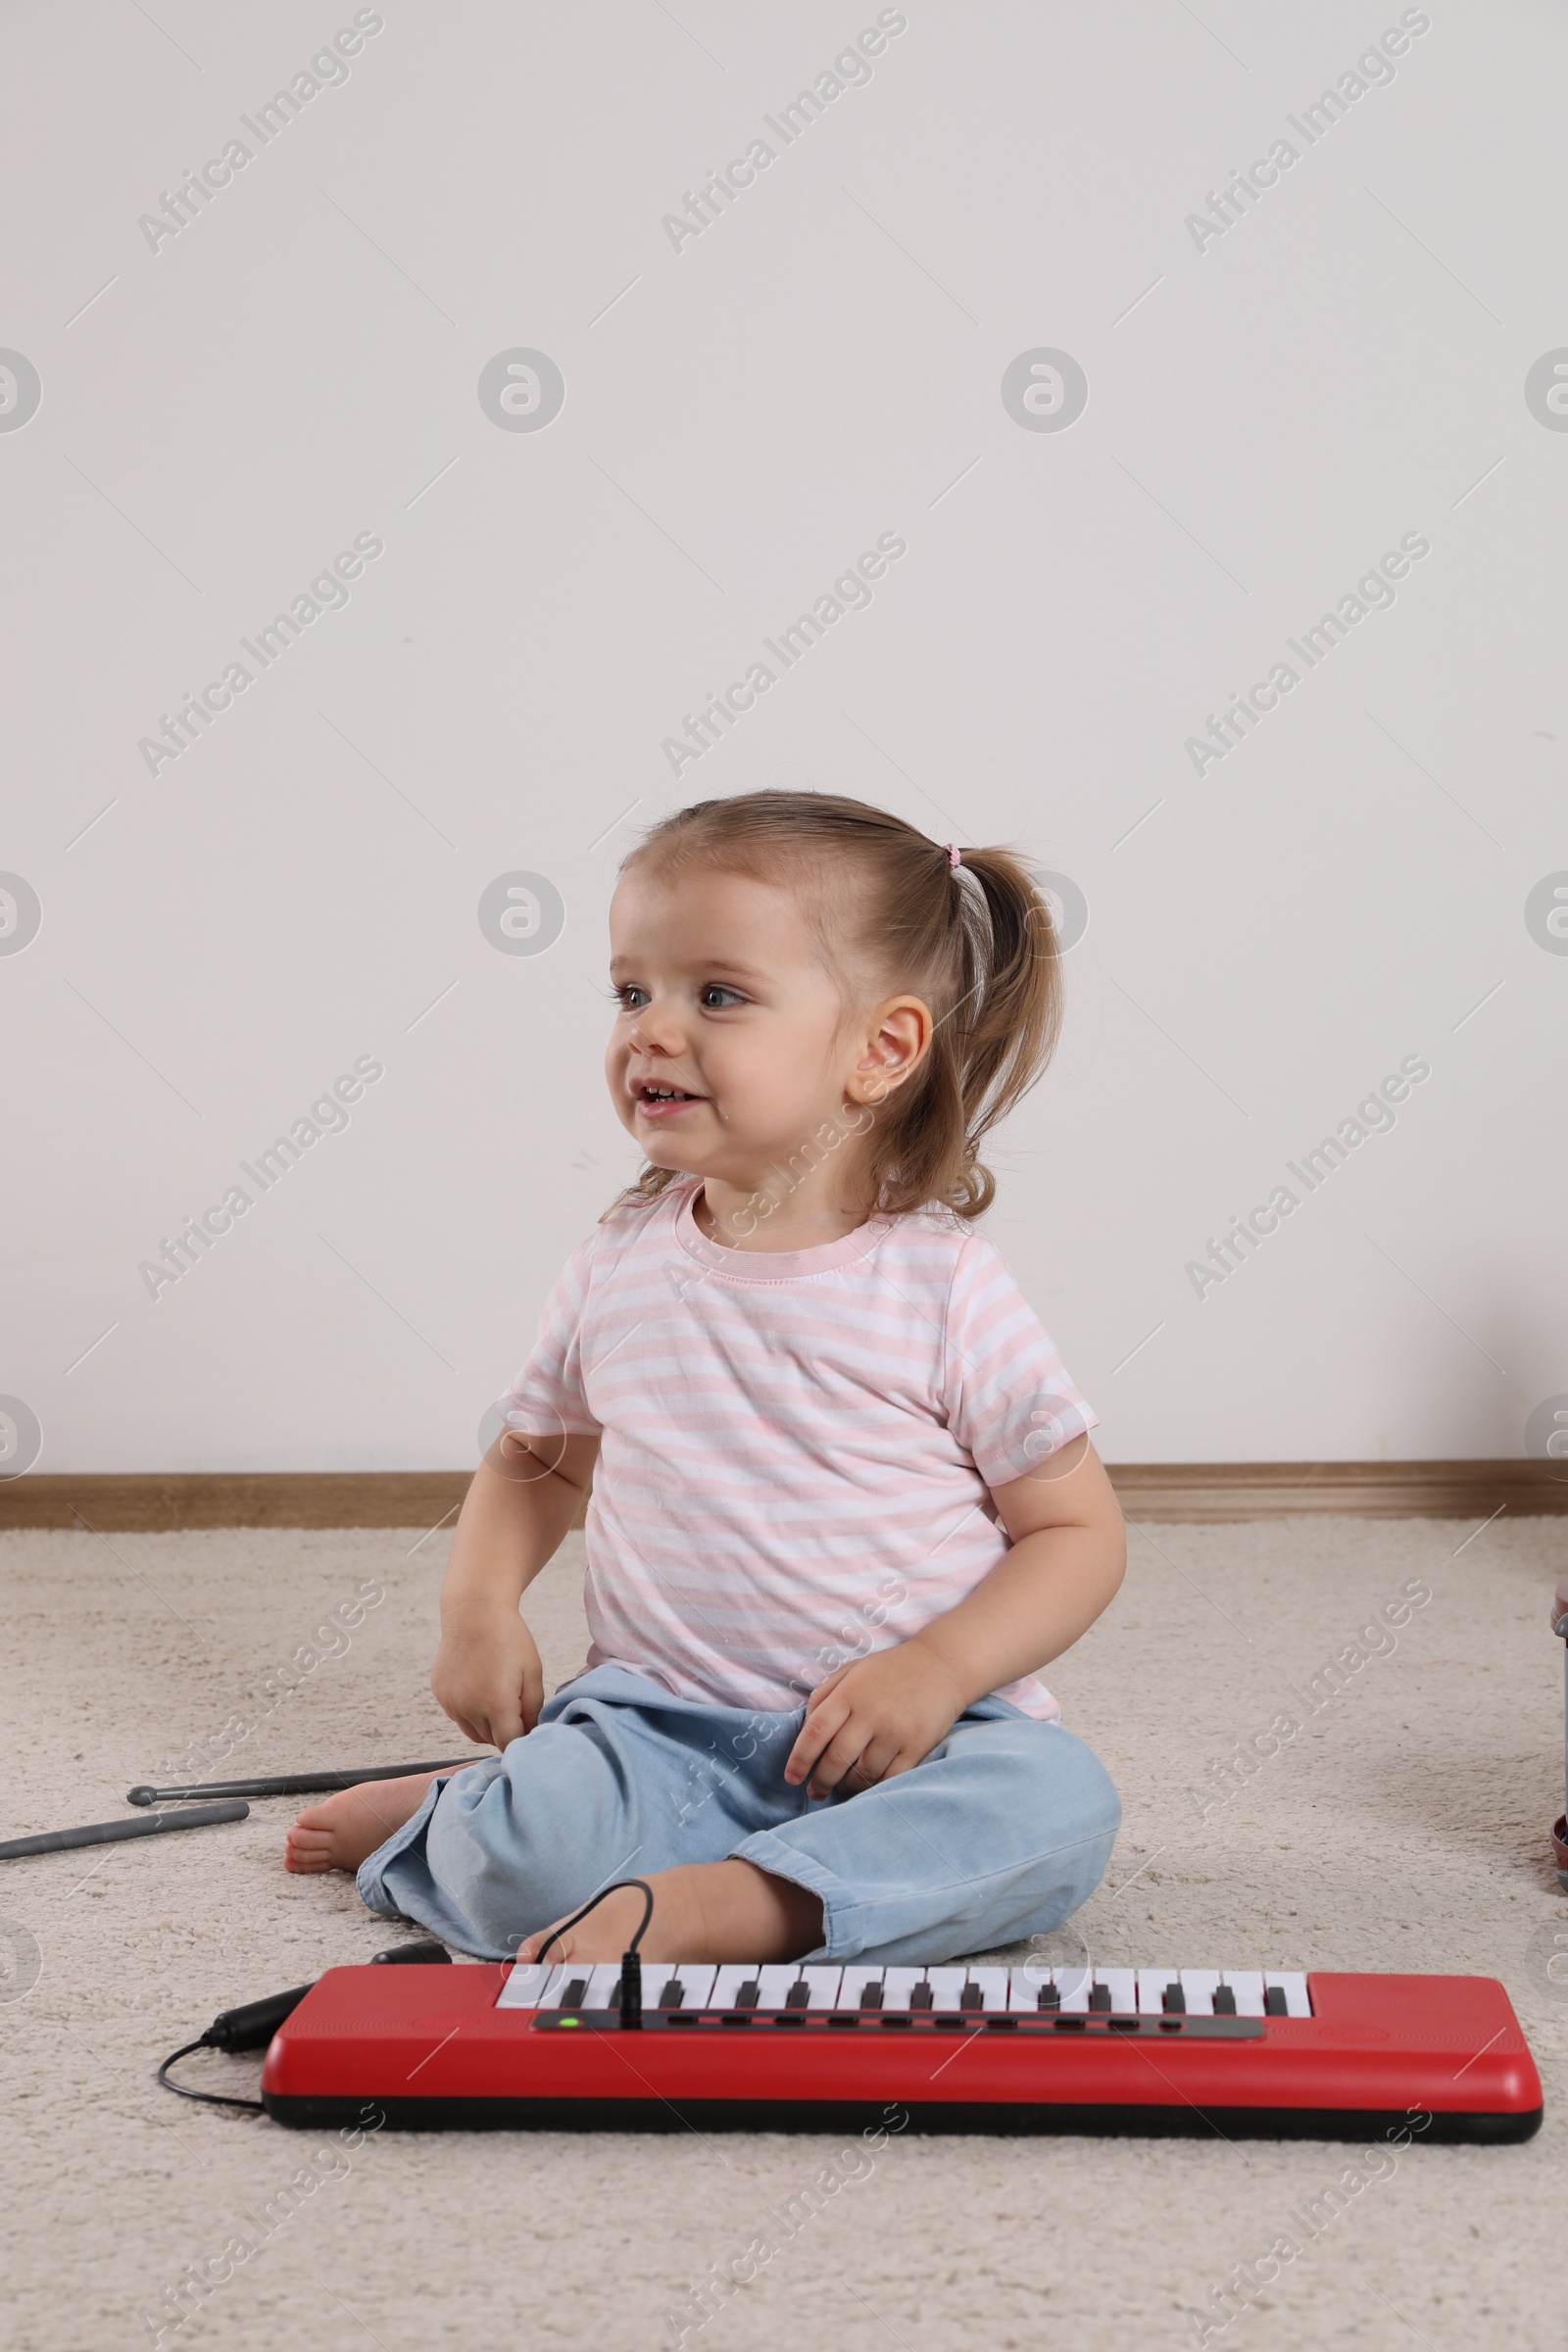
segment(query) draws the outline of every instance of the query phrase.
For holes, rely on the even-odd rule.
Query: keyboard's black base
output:
[[[295,2096],[264,2094],[267,2113],[281,2125],[310,2130],[352,2124],[372,2131],[376,2115],[391,2129],[443,2130],[623,2131],[665,2133],[682,2130],[841,2133],[899,2129],[922,2133],[1002,2136],[1088,2133],[1107,2136],[1261,2138],[1363,2141],[1411,2132],[1408,2111],[1285,2109],[1114,2104],[900,2102],[891,2116],[886,2103],[862,2101],[704,2099],[577,2098],[564,2099]],[[1513,2144],[1531,2138],[1541,2127],[1543,2110],[1520,2113],[1431,2112],[1419,2140]]]

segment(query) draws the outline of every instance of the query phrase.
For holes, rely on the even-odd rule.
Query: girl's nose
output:
[[[661,1014],[651,1005],[641,1013],[631,1028],[629,1042],[634,1049],[672,1057],[683,1050],[684,1038],[676,1022],[669,1016]]]

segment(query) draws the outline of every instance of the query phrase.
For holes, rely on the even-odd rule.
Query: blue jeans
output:
[[[805,1711],[758,1714],[678,1698],[619,1667],[597,1667],[574,1679],[545,1704],[538,1727],[504,1751],[433,1784],[417,1813],[361,1866],[358,1891],[374,1912],[413,1919],[455,1947],[491,1959],[510,1957],[522,1938],[567,1915],[609,1883],[684,1864],[741,1858],[819,1895],[823,1908],[823,1943],[808,1959],[923,1965],[996,1947],[1054,1928],[1090,1896],[1105,1870],[1121,1815],[1106,1770],[1083,1743],[1056,1724],[1040,1723],[995,1695],[976,1701],[915,1769],[855,1794],[812,1798],[781,1777]]]

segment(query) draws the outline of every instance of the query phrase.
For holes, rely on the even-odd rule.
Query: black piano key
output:
[[[1098,1984],[1092,1987],[1089,1997],[1089,2007],[1091,2012],[1102,2013],[1109,2012],[1112,2007],[1111,1988],[1107,1985]]]
[[[798,1981],[790,1985],[786,1994],[785,2007],[792,2010],[808,2008],[810,1999],[809,1986],[803,1981]]]
[[[959,2009],[965,2011],[982,2010],[984,2006],[983,1988],[977,1984],[967,1983],[959,1994]]]
[[[1037,1991],[1037,2010],[1045,2012],[1058,2012],[1060,2008],[1060,1990],[1054,1984],[1042,1984]]]
[[[588,1985],[588,1981],[585,1977],[569,1980],[563,1992],[561,2006],[565,2009],[571,2009],[579,2007],[585,2002]]]
[[[1215,1988],[1212,1998],[1212,2011],[1215,2016],[1234,2016],[1238,2013],[1234,1987],[1222,1984]]]
[[[928,1984],[921,1983],[912,1987],[909,2000],[910,2010],[928,2011],[934,2007],[934,2000],[932,1988]]]
[[[742,2010],[758,2008],[760,2001],[760,1984],[757,1979],[744,1981],[737,1991],[734,2006]]]
[[[881,2011],[884,2003],[884,1986],[876,1982],[866,1984],[861,1990],[858,2005],[860,2011]]]
[[[659,1997],[658,2007],[662,2010],[673,2010],[683,2007],[685,1987],[673,1977],[666,1981]]]
[[[1179,1982],[1173,1981],[1165,1986],[1162,1996],[1162,2011],[1168,2015],[1186,2015],[1187,2005],[1185,1990]]]
[[[1265,1987],[1264,1999],[1265,2015],[1283,2017],[1289,2014],[1286,1988],[1277,1984]]]

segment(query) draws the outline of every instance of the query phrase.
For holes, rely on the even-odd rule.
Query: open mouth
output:
[[[705,1102],[707,1098],[673,1087],[663,1087],[651,1084],[640,1084],[633,1089],[637,1109],[646,1115],[667,1115],[691,1104]]]

